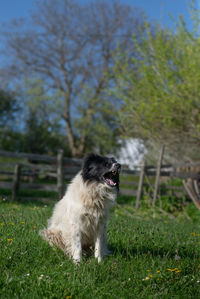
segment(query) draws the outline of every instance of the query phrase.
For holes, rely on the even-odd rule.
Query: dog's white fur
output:
[[[73,260],[76,263],[81,261],[82,251],[88,251],[91,246],[95,248],[95,256],[101,263],[102,258],[108,254],[106,227],[110,209],[115,203],[117,192],[116,188],[109,187],[107,184],[93,182],[88,184],[83,181],[80,171],[72,181],[68,188],[66,193],[64,196],[55,206],[52,217],[49,220],[47,229],[40,230],[40,235],[53,246],[54,244],[58,246],[63,250],[65,254],[69,255]]]

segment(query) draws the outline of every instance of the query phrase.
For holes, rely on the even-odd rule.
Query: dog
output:
[[[103,257],[107,256],[109,252],[107,245],[107,223],[110,208],[114,205],[119,189],[119,175],[121,166],[114,158],[110,158],[91,153],[85,157],[81,170],[74,178],[68,188],[63,198],[55,205],[52,216],[48,221],[48,227],[40,231],[40,234],[44,240],[48,241],[51,246],[55,245],[61,248],[65,254],[72,258],[75,263],[79,263],[81,261],[83,253],[89,253],[92,247],[94,250],[94,254],[100,264]]]

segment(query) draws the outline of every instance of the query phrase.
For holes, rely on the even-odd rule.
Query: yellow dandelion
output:
[[[154,276],[151,274],[149,274],[149,277],[152,278]]]
[[[176,270],[175,273],[177,274],[181,272],[181,270]]]
[[[195,232],[191,232],[191,235],[194,236],[196,235]]]
[[[150,272],[150,270],[147,270],[147,272]]]
[[[160,273],[162,271],[158,270],[157,269],[156,273]]]
[[[21,222],[22,225],[26,223],[25,222]]]
[[[8,224],[13,226],[15,224],[12,222],[8,222],[10,223]]]
[[[14,240],[10,238],[7,239],[8,242],[12,242]]]
[[[150,279],[150,277],[148,276],[143,279],[141,280],[145,281]]]
[[[177,268],[172,269],[168,268],[167,270],[171,272],[179,271],[179,269]]]
[[[33,229],[36,229],[38,227],[35,225],[34,224]]]
[[[67,298],[65,299],[68,299],[73,298],[71,297],[73,296],[69,295],[65,297]]]
[[[0,223],[0,226],[3,226],[4,224],[5,223]]]

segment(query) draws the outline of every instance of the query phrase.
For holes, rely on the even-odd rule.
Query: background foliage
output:
[[[200,23],[199,12],[191,1],[191,17],[193,21],[193,28],[188,30],[183,18],[176,20],[175,31],[146,21],[142,12],[120,2],[99,0],[82,4],[78,1],[51,0],[49,1],[36,1],[34,9],[26,20],[14,20],[1,30],[2,44],[1,55],[2,59],[1,68],[2,90],[4,96],[1,101],[0,119],[1,131],[0,148],[45,153],[43,152],[55,153],[59,147],[64,148],[67,155],[81,157],[88,151],[96,151],[103,154],[119,152],[119,147],[124,144],[121,139],[136,138],[146,145],[148,157],[157,157],[157,150],[165,143],[170,161],[179,160],[190,161],[199,160],[200,130],[200,75],[199,54],[200,50],[199,27]]]
[[[200,131],[200,62],[199,58],[200,48],[200,40],[198,34],[200,21],[196,14],[198,12],[194,10],[192,15],[194,24],[193,31],[188,31],[182,18],[180,18],[177,24],[175,33],[168,29],[163,30],[158,26],[151,32],[150,25],[146,23],[146,32],[138,42],[134,37],[133,41],[137,55],[131,57],[125,52],[119,51],[116,56],[115,65],[113,69],[113,75],[116,84],[112,92],[121,103],[121,107],[118,114],[122,130],[126,136],[132,136],[133,134],[155,145],[166,144],[172,155],[176,159],[188,160],[199,159]]]
[[[35,1],[35,7],[26,20],[14,20],[0,32],[4,46],[1,52],[4,62],[1,67],[2,79],[6,82],[12,82],[9,87],[18,89],[19,103],[21,100],[22,90],[26,89],[26,97],[30,98],[24,102],[28,106],[28,117],[32,115],[33,107],[35,116],[38,120],[35,125],[41,126],[42,121],[46,123],[38,129],[52,131],[52,113],[56,114],[62,129],[62,134],[66,134],[66,139],[72,156],[81,156],[86,152],[93,149],[102,153],[113,151],[117,144],[117,127],[116,112],[118,107],[104,92],[109,82],[106,76],[113,64],[113,58],[112,54],[119,47],[124,47],[131,52],[132,46],[131,38],[132,34],[138,35],[140,29],[143,25],[142,13],[137,9],[113,0],[108,2],[103,0],[81,4],[79,1],[54,0],[44,1]],[[28,91],[27,81],[35,84],[35,91],[31,85]],[[48,107],[54,107],[54,112]]]

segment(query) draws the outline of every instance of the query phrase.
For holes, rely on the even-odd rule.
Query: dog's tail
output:
[[[39,231],[39,235],[44,239],[42,240],[49,241],[49,237],[48,230],[47,229],[43,229]]]
[[[43,240],[47,241],[52,247],[55,245],[57,246],[67,254],[69,253],[69,249],[64,242],[61,231],[49,229],[43,229],[39,231],[39,235],[43,238]]]

